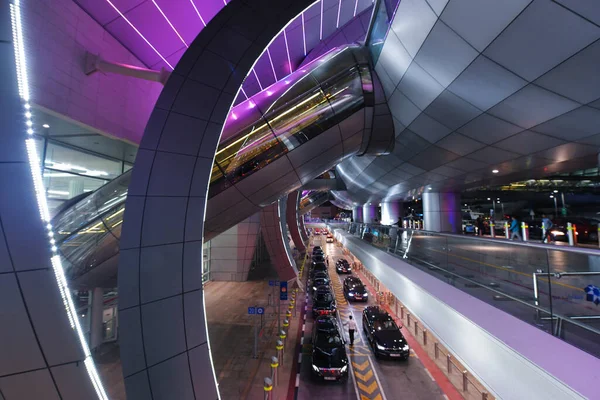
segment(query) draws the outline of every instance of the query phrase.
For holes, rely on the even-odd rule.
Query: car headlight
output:
[[[380,350],[385,350],[385,347],[378,344],[376,344],[376,347]]]
[[[406,345],[403,347],[403,351],[408,351],[409,349],[409,345]]]
[[[353,297],[354,295],[354,293],[350,293],[352,292],[348,293],[348,296]]]
[[[313,364],[312,367],[315,372],[319,372],[319,367],[317,367],[317,366]]]
[[[364,295],[364,297],[368,297],[368,292],[365,292]]]
[[[346,365],[342,367],[340,371],[341,373],[345,373],[347,370],[347,365]]]

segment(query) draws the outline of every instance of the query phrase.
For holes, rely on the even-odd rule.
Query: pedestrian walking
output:
[[[553,241],[553,239],[552,235],[550,231],[553,225],[552,221],[544,214],[542,216],[542,227],[544,231],[544,236],[542,240],[543,243],[549,243]]]
[[[345,324],[348,328],[349,337],[350,341],[350,346],[353,346],[354,340],[354,335],[357,328],[356,329],[356,324],[354,320],[352,315],[350,315],[348,320]]]
[[[476,222],[477,227],[479,236],[483,236],[484,228],[484,222],[482,217],[480,216],[478,216]]]
[[[510,239],[511,240],[513,240],[516,236],[519,240],[523,240],[519,232],[519,224],[515,216],[513,216],[512,219],[511,224],[509,229],[511,234]]]

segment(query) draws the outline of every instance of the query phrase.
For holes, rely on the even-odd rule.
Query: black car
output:
[[[352,268],[349,263],[346,259],[338,259],[336,263],[336,271],[338,274],[343,273],[352,273]]]
[[[315,294],[313,298],[313,302],[312,311],[314,317],[325,315],[336,315],[336,304],[335,299],[332,293],[323,290],[318,292],[315,287]]]
[[[330,285],[330,279],[327,277],[318,277],[320,278],[316,278],[312,279],[312,285],[311,289],[315,292],[317,288],[321,286],[325,286],[329,287]]]
[[[343,287],[344,295],[346,299],[351,300],[359,301],[363,301],[367,302],[369,297],[368,296],[368,292],[362,281],[358,277],[350,276],[344,280]]]
[[[313,253],[312,260],[313,264],[316,263],[325,263],[325,259],[324,255],[320,254],[314,255]]]
[[[348,376],[348,359],[345,348],[345,342],[342,337],[335,318],[331,316],[325,316],[317,318],[314,324],[312,339],[313,348],[312,353],[312,370],[314,375],[325,380],[330,380],[337,381],[346,379]]]
[[[363,328],[376,356],[381,356],[393,358],[400,358],[404,360],[408,359],[410,354],[410,350],[406,340],[400,331],[400,329],[389,314],[382,309],[376,306],[371,306],[364,309],[363,314]]]
[[[320,271],[327,272],[327,267],[325,263],[313,263],[311,268],[310,275],[311,280],[315,275],[315,273]]]
[[[322,250],[321,246],[314,246],[313,249],[313,255],[318,254],[323,254],[323,250]]]

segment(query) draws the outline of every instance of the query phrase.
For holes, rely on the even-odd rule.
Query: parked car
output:
[[[378,306],[369,306],[364,309],[363,314],[363,329],[376,357],[381,357],[398,358],[406,360],[410,357],[410,348],[400,329],[389,314]]]
[[[313,254],[312,258],[312,262],[315,263],[323,263],[325,262],[325,258],[323,254]]]
[[[333,293],[322,291],[316,293],[313,299],[313,304],[312,309],[313,317],[316,317],[320,315],[336,315],[336,302]]]
[[[318,253],[323,254],[323,250],[321,246],[314,246],[313,249],[313,255]]]
[[[336,271],[338,274],[345,273],[352,273],[352,268],[349,263],[346,259],[338,259],[336,262]]]
[[[326,239],[326,243],[333,243],[334,241],[333,235],[330,233],[328,233]]]
[[[349,300],[359,301],[363,301],[367,302],[369,297],[368,292],[362,281],[358,277],[350,276],[345,279],[343,285],[343,290],[345,298]]]
[[[313,329],[312,340],[312,368],[313,376],[320,378],[324,380],[338,381],[347,379],[348,375],[348,359],[345,348],[345,342],[342,336],[336,320],[333,316],[320,316],[315,320]]]
[[[320,276],[320,277],[312,279],[312,284],[311,282],[312,288],[312,290],[315,291],[317,290],[317,287],[324,286],[330,286],[330,281],[329,277],[324,277]]]

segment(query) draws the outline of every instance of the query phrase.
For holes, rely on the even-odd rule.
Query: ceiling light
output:
[[[548,196],[551,198],[554,198],[554,196],[552,195]]]
[[[560,192],[557,190],[552,191],[555,193],[556,193]]]
[[[492,199],[491,198],[487,198],[488,201]]]
[[[467,204],[464,204],[465,207],[467,207]]]
[[[42,125],[44,129],[45,127],[47,130],[50,126],[48,124],[44,124]]]
[[[499,173],[499,170],[495,169],[491,171],[493,172],[492,173],[496,174]]]
[[[501,199],[497,198],[498,201]]]
[[[430,187],[428,187],[428,190],[432,190],[432,188]]]

